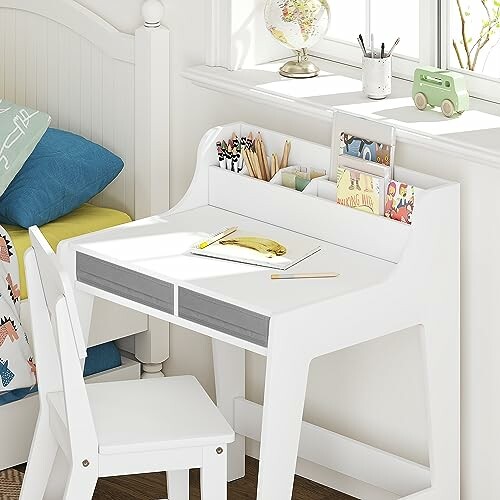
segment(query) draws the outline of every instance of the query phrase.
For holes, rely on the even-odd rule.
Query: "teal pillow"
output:
[[[41,226],[69,213],[87,202],[105,188],[120,172],[124,165],[121,159],[103,147],[74,134],[56,129],[49,128],[10,185],[0,198],[0,222],[28,228],[33,225]]]
[[[20,106],[0,99],[0,194],[1,196],[22,167],[47,129],[51,120],[50,116],[45,113],[31,109],[25,106]]]

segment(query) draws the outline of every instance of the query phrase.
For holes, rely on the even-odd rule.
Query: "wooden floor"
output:
[[[166,497],[166,483],[165,474],[161,473],[148,474],[99,479],[93,500],[156,500]],[[352,500],[354,498],[296,476],[293,496],[293,500]],[[247,474],[243,479],[230,483],[228,489],[228,500],[254,500],[256,496],[258,463],[256,460],[247,457]],[[200,500],[198,471],[191,471],[191,489],[190,500]]]

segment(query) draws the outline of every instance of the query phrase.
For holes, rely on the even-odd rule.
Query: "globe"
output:
[[[321,40],[326,33],[328,29],[330,21],[330,8],[327,0],[267,0],[265,7],[264,15],[267,28],[275,39],[286,47],[296,51],[301,51],[311,47]]]

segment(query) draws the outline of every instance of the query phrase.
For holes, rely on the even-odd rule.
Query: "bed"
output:
[[[119,32],[102,18],[72,0],[0,0],[0,98],[47,112],[51,115],[53,127],[79,134],[113,151],[124,160],[125,166],[120,176],[88,206],[83,207],[67,219],[56,221],[59,228],[44,228],[50,242],[55,248],[60,239],[82,233],[81,223],[87,224],[85,231],[96,230],[116,222],[100,221],[98,214],[107,214],[95,207],[108,207],[115,210],[106,215],[119,217],[117,210],[136,219],[165,211],[168,207],[168,154],[169,78],[169,31],[159,23],[164,10],[159,0],[145,0],[143,9],[144,23],[133,35]],[[89,381],[133,378],[161,376],[162,364],[168,357],[169,348],[168,325],[104,301],[98,301],[94,306],[89,347],[117,340],[123,354],[121,366],[91,377]],[[12,432],[5,433],[0,452],[0,469],[24,462],[27,458],[37,412],[37,396],[30,395],[15,402],[0,406],[0,420],[10,426]],[[16,228],[7,226],[20,256],[28,243],[26,233]],[[21,320],[26,330],[30,330],[28,299],[22,286]]]

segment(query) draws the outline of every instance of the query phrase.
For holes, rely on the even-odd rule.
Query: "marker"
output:
[[[358,39],[357,38],[358,42],[359,43],[363,53],[364,57],[368,57],[368,56],[364,43],[363,38],[361,34],[359,34]]]
[[[381,45],[381,54],[380,58],[383,59],[385,56],[385,45],[383,42]]]
[[[387,57],[391,56],[393,51],[400,41],[400,40],[399,36],[390,50],[387,55]]]

